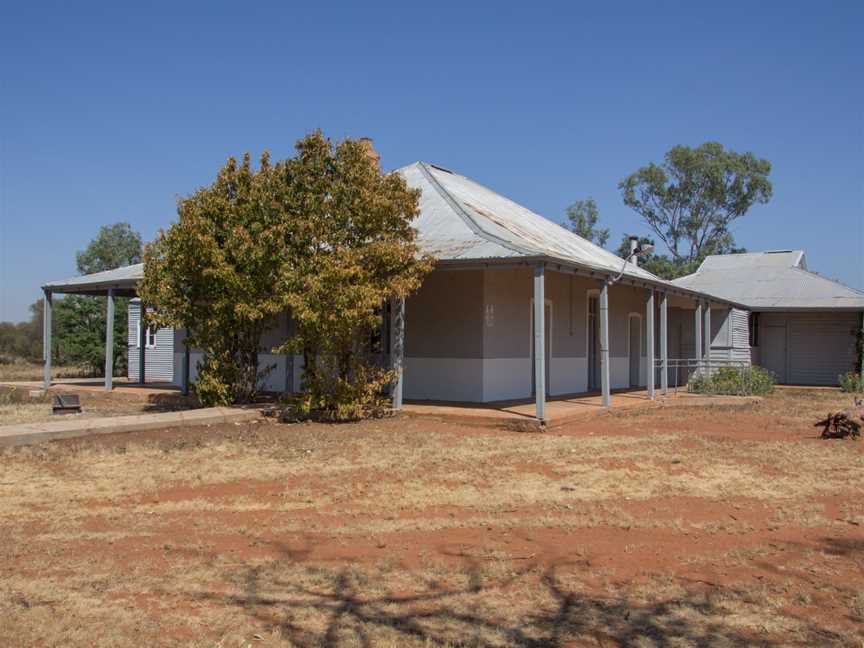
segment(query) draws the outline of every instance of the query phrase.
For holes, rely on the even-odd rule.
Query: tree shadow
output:
[[[238,609],[285,640],[299,647],[356,645],[372,647],[385,636],[391,641],[431,646],[471,645],[481,648],[504,645],[532,648],[566,646],[577,640],[589,640],[592,645],[635,645],[641,642],[661,648],[676,646],[772,646],[777,642],[744,632],[723,622],[726,612],[719,601],[699,591],[641,606],[615,597],[592,596],[566,587],[561,572],[577,566],[566,562],[543,566],[531,563],[504,576],[490,577],[479,560],[470,559],[459,569],[461,586],[443,585],[434,579],[415,581],[410,593],[395,593],[384,575],[373,576],[347,565],[317,569],[310,579],[295,570],[303,564],[294,560],[305,552],[287,549],[283,559],[223,575],[238,586],[240,594],[200,591],[186,594],[196,602]],[[528,590],[535,605],[526,613],[523,605],[518,613],[507,609],[508,596]]]

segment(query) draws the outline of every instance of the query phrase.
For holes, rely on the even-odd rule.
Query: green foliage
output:
[[[411,222],[418,213],[419,192],[409,189],[399,174],[384,175],[361,141],[347,140],[334,147],[319,131],[297,142],[295,157],[272,165],[266,152],[257,171],[252,170],[248,153],[240,166],[231,158],[213,183],[179,202],[179,220],[146,248],[145,277],[140,289],[143,300],[155,307],[158,324],[189,328],[188,344],[202,350],[208,359],[199,369],[198,395],[212,403],[245,402],[255,398],[261,375],[257,363],[262,331],[272,327],[278,314],[290,309],[296,333],[274,351],[302,354],[305,360],[303,384],[306,411],[336,419],[353,418],[374,408],[382,386],[392,380],[392,374],[375,366],[367,345],[371,335],[381,324],[380,306],[390,297],[403,297],[416,289],[432,262],[419,258]]]
[[[309,396],[309,406],[325,418],[343,420],[378,411],[381,390],[394,379],[392,373],[376,365],[369,344],[372,333],[381,327],[382,305],[390,298],[404,298],[417,289],[426,273],[432,268],[432,259],[420,258],[411,223],[418,213],[419,191],[410,189],[399,174],[384,175],[362,142],[347,140],[334,147],[319,131],[297,143],[297,155],[279,168],[298,206],[289,247],[289,265],[294,271],[285,273],[284,295],[297,327],[294,335],[280,350],[304,355],[303,389]]]
[[[692,374],[688,383],[688,392],[717,395],[764,395],[773,391],[775,380],[773,373],[759,366],[752,366],[748,368],[722,367],[712,372],[710,376],[702,372]]]
[[[211,354],[205,356],[199,364],[198,371],[198,379],[195,385],[196,394],[203,405],[208,406],[229,405],[235,400],[235,394],[232,390],[233,385],[242,381],[242,377],[237,375],[239,367],[232,362],[230,358],[218,357]]]
[[[103,297],[76,295],[68,295],[63,298],[54,300],[55,340],[55,353],[58,361],[84,368],[90,373],[97,375],[104,373],[107,300]],[[141,262],[142,252],[142,238],[126,221],[101,227],[97,235],[84,250],[76,253],[76,263],[79,274],[88,274],[110,270]],[[127,368],[128,300],[118,297],[115,301],[115,312],[113,342],[113,375],[124,374]]]
[[[840,385],[841,391],[849,393],[864,393],[864,377],[862,377],[861,373],[854,371],[849,371],[837,377]]]
[[[140,263],[142,259],[143,246],[140,234],[133,230],[129,222],[119,222],[114,224],[101,227],[96,237],[90,242],[85,250],[77,252],[76,257],[77,270],[81,274],[88,274],[110,270],[124,266]]]
[[[103,297],[68,295],[63,298],[54,300],[54,357],[59,363],[77,366],[82,368],[92,375],[100,375],[104,373],[105,359],[105,330],[107,299]],[[126,372],[127,364],[127,334],[128,324],[126,314],[129,300],[117,298],[115,302],[115,309],[113,343],[113,375],[119,375]]]
[[[639,258],[639,266],[644,269],[661,278],[669,280],[690,274],[696,271],[701,260],[675,262],[672,258],[666,255],[658,255],[656,251]],[[630,247],[629,236],[625,234],[615,254],[624,259],[628,258],[630,254]],[[638,241],[640,245],[650,244],[655,245],[654,239],[642,236]]]
[[[314,372],[307,372],[304,377],[305,391],[291,403],[292,414],[298,419],[315,418],[334,421],[347,421],[356,420],[366,417],[377,417],[382,415],[388,410],[389,400],[385,395],[385,389],[395,378],[393,372],[384,370],[368,362],[353,362],[353,373],[347,377],[342,376],[338,370],[323,371],[320,360]],[[358,358],[363,358],[365,354],[358,354]]]
[[[79,366],[91,374],[99,376],[104,370],[106,299],[101,297],[69,295],[53,299],[53,339],[52,360],[57,363]],[[76,263],[79,274],[99,272],[140,262],[142,251],[141,237],[126,222],[102,227],[86,249],[76,254]],[[28,322],[18,323],[0,322],[0,356],[9,359],[24,359],[34,362],[42,361],[44,299],[40,298],[30,306],[31,316]],[[114,345],[114,372],[123,374],[126,370],[127,338],[127,299],[117,298],[115,302]]]
[[[666,155],[662,165],[651,163],[619,182],[625,204],[633,208],[670,251],[672,265],[692,264],[711,254],[722,254],[736,251],[729,224],[745,214],[756,203],[767,203],[772,194],[772,185],[768,178],[772,165],[766,160],[757,158],[750,152],[742,154],[725,150],[720,143],[708,142],[698,147],[674,146]]]
[[[197,391],[203,403],[213,405],[252,401],[258,392],[258,355],[261,335],[285,306],[278,287],[285,282],[284,252],[291,234],[284,203],[287,196],[265,152],[258,171],[253,171],[248,153],[239,166],[234,158],[229,159],[212,184],[178,201],[179,220],[155,239],[145,250],[145,277],[138,289],[142,299],[156,311],[147,317],[159,325],[188,329],[187,344],[203,351],[207,360],[199,367]]]
[[[38,362],[42,360],[42,345],[43,299],[39,300],[30,306],[31,317],[29,321],[16,323],[10,322],[0,322],[0,362],[9,363],[19,360],[25,360],[31,362]]]
[[[599,213],[596,203],[591,197],[585,200],[578,200],[566,208],[566,214],[570,223],[570,229],[575,233],[581,237],[596,244],[601,247],[605,246],[609,236],[609,229],[601,229],[598,227]]]

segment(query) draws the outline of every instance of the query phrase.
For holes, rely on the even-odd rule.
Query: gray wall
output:
[[[155,348],[145,348],[145,380],[149,382],[172,382],[174,378],[174,333],[172,328],[161,328],[156,331]],[[140,300],[134,299],[129,302],[127,318],[128,324],[127,350],[128,364],[128,378],[133,381],[139,381],[139,361],[138,332],[140,319],[141,305]]]
[[[483,401],[503,400],[530,397],[532,377],[531,305],[533,297],[533,268],[527,267],[464,271],[438,270],[430,274],[417,294],[406,303],[406,354],[405,397],[411,399]],[[548,394],[557,395],[586,391],[588,378],[587,329],[588,291],[599,292],[601,281],[546,269],[545,298],[551,309],[549,348],[550,357]],[[647,293],[644,289],[617,284],[610,289],[610,365],[613,387],[629,387],[629,323],[631,314],[636,314],[640,329],[640,383],[645,384],[645,309]]]
[[[439,271],[430,273],[419,290],[406,301],[406,356],[432,358],[483,358],[483,336],[481,327],[483,314],[483,270],[471,271]]]
[[[775,374],[781,383],[808,385],[837,385],[839,375],[853,369],[855,365],[855,330],[859,324],[859,314],[854,312],[766,312],[759,314],[759,346],[754,348],[754,360]]]

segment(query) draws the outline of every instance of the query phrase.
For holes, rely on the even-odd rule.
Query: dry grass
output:
[[[151,402],[145,399],[128,398],[121,394],[110,394],[88,391],[79,393],[83,410],[80,414],[66,415],[81,418],[120,416],[183,409],[187,409],[193,405],[184,404],[181,400],[168,398],[163,402]],[[31,396],[29,387],[0,385],[0,426],[45,422],[59,419],[52,414],[52,395],[43,395]]]
[[[43,369],[43,365],[25,362],[15,362],[11,363],[0,363],[0,383],[5,382],[15,382],[42,381],[44,376]],[[92,373],[87,370],[74,366],[52,366],[52,377],[55,379],[68,378],[91,377]]]
[[[620,413],[543,436],[464,429],[428,421],[398,419],[342,426],[257,424],[22,448],[0,456],[0,645],[99,646],[175,645],[190,646],[544,646],[548,645],[741,646],[775,641],[790,645],[859,645],[862,640],[864,542],[861,538],[862,443],[813,439],[812,419],[844,404],[838,393],[782,392],[755,406]]]

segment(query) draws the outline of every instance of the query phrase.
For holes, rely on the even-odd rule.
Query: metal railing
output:
[[[711,394],[719,393],[717,385],[709,379],[717,374],[720,369],[727,368],[735,369],[737,379],[724,382],[721,393],[729,393],[729,387],[733,388],[735,395],[752,395],[752,364],[746,361],[736,360],[693,358],[669,358],[667,364],[668,388],[676,393],[681,387],[689,390],[692,378],[700,393]],[[655,387],[660,388],[663,368],[661,360],[655,358]]]

